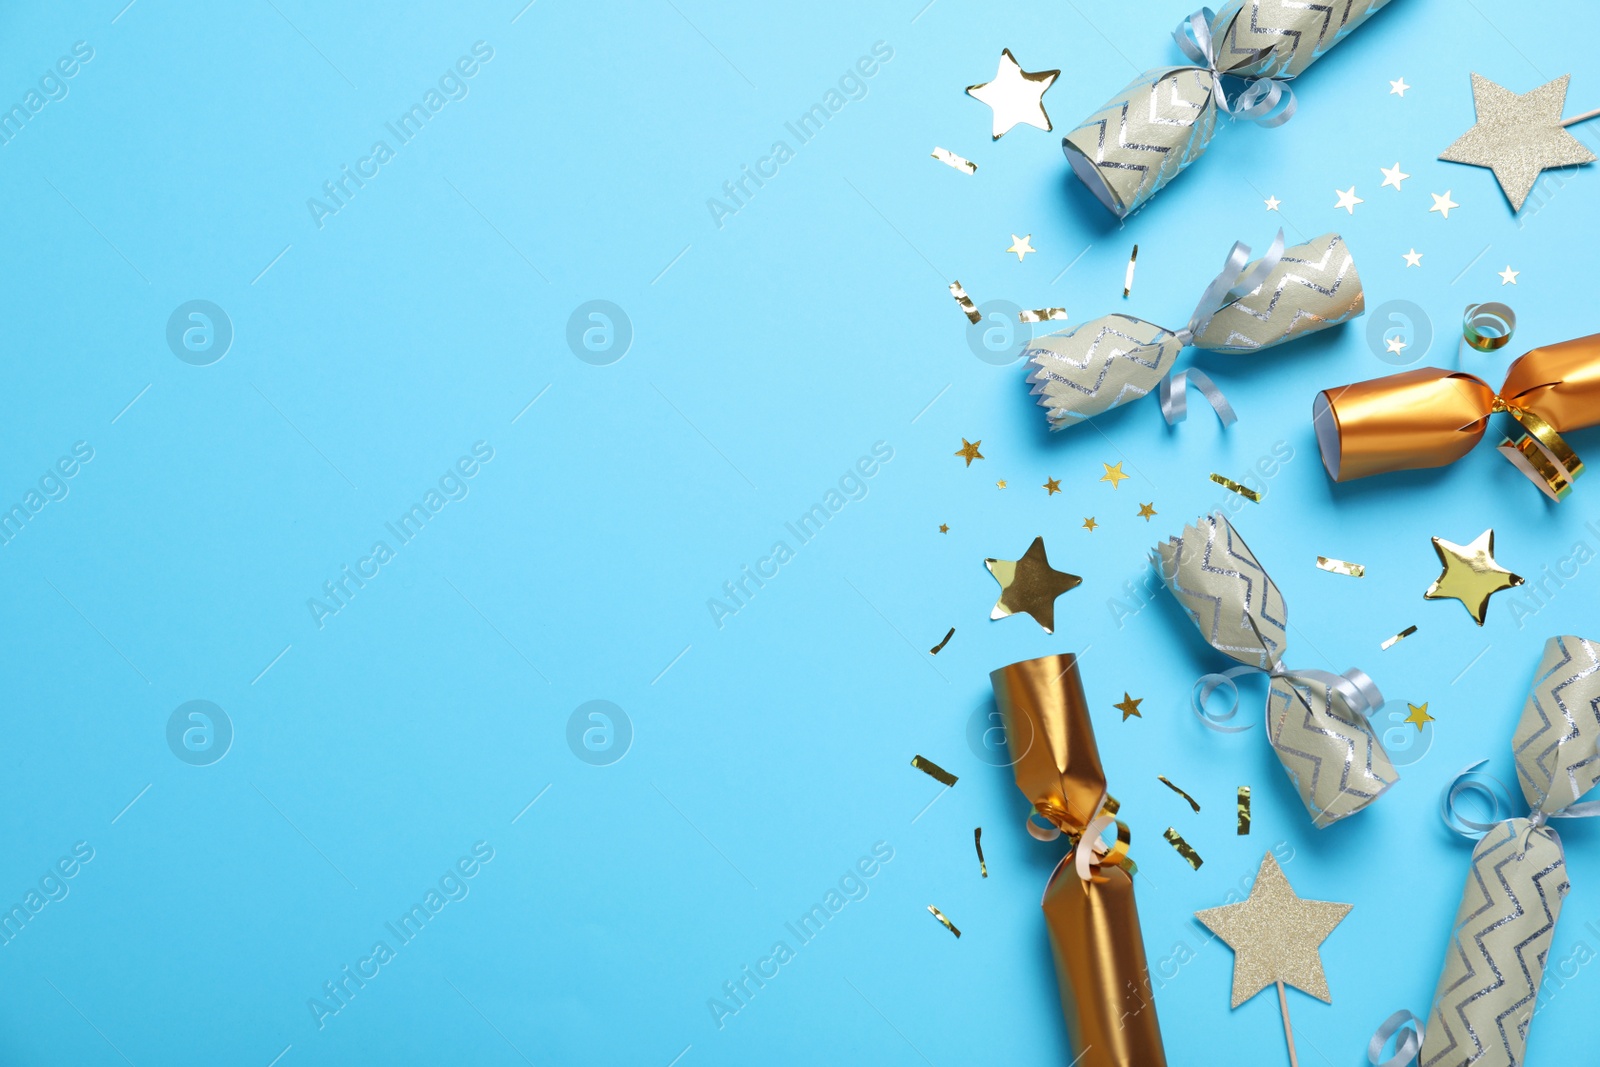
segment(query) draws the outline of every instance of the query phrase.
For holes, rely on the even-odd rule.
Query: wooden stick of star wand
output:
[[[1596,117],[1600,117],[1600,109],[1596,109],[1564,120],[1559,125],[1565,127],[1573,125]]]
[[[1295,1049],[1293,1033],[1288,1010],[1284,984],[1280,979],[1276,984],[1283,1019],[1289,1058],[1291,1067],[1298,1067],[1297,1055]]]

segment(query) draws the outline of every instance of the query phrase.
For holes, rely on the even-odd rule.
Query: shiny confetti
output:
[[[958,280],[949,284],[949,291],[971,323],[976,324],[982,321],[982,316]]]
[[[998,489],[1003,490],[1007,488],[1007,481],[1003,479],[996,481],[996,485]]]
[[[1092,516],[1085,518],[1082,524],[1083,528],[1091,532],[1093,532],[1099,525]]]
[[[980,865],[981,876],[987,879],[987,870],[981,845],[981,827],[977,827],[974,831],[975,846]]]
[[[1434,536],[1432,542],[1444,570],[1423,595],[1425,599],[1458,599],[1479,626],[1483,626],[1489,599],[1494,593],[1523,584],[1524,579],[1500,566],[1493,558],[1494,535],[1491,527],[1467,545],[1459,545]]]
[[[1001,595],[992,609],[990,618],[995,620],[1019,613],[1029,614],[1048,633],[1052,633],[1054,626],[1054,601],[1059,595],[1080,585],[1083,580],[1078,576],[1056,570],[1049,565],[1042,537],[1036,537],[1020,560],[1009,561],[990,558],[985,560],[985,565],[1001,586]]]
[[[953,787],[958,782],[958,777],[950,773],[935,763],[917,754],[911,761],[911,765],[927,774],[947,787]]]
[[[1159,781],[1187,801],[1195,813],[1201,812],[1201,806],[1185,791],[1176,785],[1164,776],[1157,776]]]
[[[1326,557],[1318,555],[1317,560],[1317,567],[1322,570],[1351,577],[1360,578],[1364,576],[1365,570],[1363,565]]]
[[[1025,254],[1037,252],[1031,245],[1031,234],[1022,237],[1012,234],[1012,245],[1005,250],[1009,253],[1016,253],[1019,263],[1024,260]]]
[[[1237,793],[1237,810],[1238,816],[1237,835],[1244,836],[1250,834],[1251,816],[1251,788],[1247,786],[1239,786]]]
[[[1253,502],[1259,503],[1261,499],[1260,493],[1217,473],[1210,474],[1210,480],[1239,495]]]
[[[1123,295],[1125,299],[1130,295],[1134,277],[1138,248],[1136,243],[1133,247],[1126,269]]]
[[[1428,703],[1424,702],[1420,707],[1408,702],[1408,706],[1410,713],[1403,721],[1416,726],[1419,734],[1426,723],[1437,721],[1427,711]]]
[[[1417,632],[1418,627],[1415,625],[1410,625],[1392,637],[1381,643],[1381,650],[1387,650],[1407,637]]]
[[[953,454],[964,458],[968,468],[974,459],[985,459],[979,450],[982,440],[969,442],[963,436],[962,441],[962,447]]]
[[[1021,323],[1035,323],[1049,321],[1069,321],[1069,316],[1065,308],[1057,307],[1042,308],[1020,311],[1018,316]]]
[[[1042,96],[1059,76],[1060,71],[1027,72],[1022,69],[1009,49],[1003,49],[995,77],[991,82],[967,87],[966,93],[989,106],[993,113],[992,136],[995,141],[1018,124],[1027,124],[1048,132],[1053,129],[1042,103]]]
[[[926,908],[935,918],[957,938],[960,938],[961,932],[936,906],[930,905]]]
[[[977,168],[976,164],[941,147],[935,147],[931,154],[932,158],[936,159],[957,170],[961,170],[970,175],[975,173]]]
[[[1199,870],[1204,861],[1201,857],[1174,828],[1168,827],[1163,836],[1186,862],[1195,870]]]
[[[930,655],[936,655],[948,644],[956,629],[952,626],[942,640],[930,650]]]
[[[1051,478],[1047,478],[1047,482],[1043,484],[1042,488],[1046,489],[1048,495],[1053,495],[1060,492],[1060,483],[1059,479]]]
[[[1474,72],[1470,77],[1477,119],[1473,127],[1441,153],[1440,160],[1491,168],[1514,210],[1520,210],[1543,169],[1594,162],[1595,156],[1563,127],[1596,116],[1594,111],[1563,122],[1562,117],[1570,75],[1565,75],[1522,95],[1513,93]]]
[[[1109,481],[1114,489],[1119,488],[1121,480],[1125,480],[1131,477],[1122,471],[1122,461],[1114,465],[1102,463],[1105,472],[1099,481]]]
[[[1147,521],[1159,513],[1153,508],[1153,502],[1149,503],[1141,503],[1139,509],[1137,517],[1143,518]]]
[[[939,529],[940,534],[948,534],[950,527],[946,524],[940,524]]]
[[[1143,698],[1132,698],[1130,694],[1125,691],[1123,701],[1113,706],[1122,713],[1122,721],[1126,721],[1130,717],[1143,717],[1139,709]]]

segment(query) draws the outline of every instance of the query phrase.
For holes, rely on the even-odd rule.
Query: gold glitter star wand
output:
[[[1566,127],[1600,116],[1600,108],[1563,120],[1561,116],[1571,75],[1565,75],[1522,95],[1514,93],[1474,72],[1471,77],[1477,121],[1474,126],[1442,153],[1439,159],[1491,168],[1514,210],[1521,209],[1543,169],[1591,163],[1596,157],[1566,131]]]

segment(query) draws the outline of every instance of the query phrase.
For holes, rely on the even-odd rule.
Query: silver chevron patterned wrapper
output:
[[[1425,1031],[1419,1062],[1425,1067],[1516,1067],[1521,1064],[1551,942],[1568,884],[1561,841],[1545,819],[1576,801],[1600,779],[1600,645],[1574,636],[1549,639],[1512,742],[1519,781],[1534,819],[1514,818],[1498,824],[1478,842]]]
[[[1075,173],[1108,209],[1121,218],[1135,211],[1207,149],[1219,121],[1216,78],[1206,67],[1184,66],[1147,71],[1063,139],[1063,149]],[[1211,22],[1217,73],[1238,78],[1268,77],[1293,78],[1390,0],[1233,0]]]
[[[1126,315],[1112,314],[1065,331],[1035,338],[1023,353],[1033,394],[1046,411],[1052,427],[1057,430],[1148,394],[1171,369],[1183,346],[1177,333]],[[1346,321],[1364,312],[1363,287],[1345,241],[1331,233],[1285,250],[1277,266],[1256,289],[1224,307],[1192,343],[1200,348],[1226,352],[1255,352]]]
[[[1152,560],[1164,582],[1212,647],[1238,662],[1272,674],[1266,713],[1268,738],[1318,829],[1363,809],[1397,781],[1399,777],[1366,717],[1350,706],[1343,693],[1323,680],[1280,667],[1287,645],[1287,609],[1279,591],[1231,524],[1219,513],[1200,520],[1156,548]]]

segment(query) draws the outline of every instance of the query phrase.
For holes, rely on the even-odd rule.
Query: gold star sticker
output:
[[[1092,533],[1097,527],[1099,525],[1093,517],[1088,517],[1082,522],[1082,527]]]
[[[1419,735],[1425,723],[1435,721],[1434,717],[1427,714],[1428,703],[1419,706],[1408,703],[1410,714],[1402,721],[1416,725]]]
[[[1001,594],[991,613],[991,619],[998,619],[1017,613],[1030,614],[1047,633],[1053,633],[1055,597],[1081,584],[1081,577],[1052,569],[1048,562],[1042,536],[1036,537],[1021,559],[1016,561],[986,559],[985,564],[1001,586]]]
[[[1138,517],[1145,518],[1147,522],[1152,517],[1158,514],[1153,507],[1153,502],[1151,503],[1141,503],[1139,508]]]
[[[1328,1003],[1332,1001],[1320,959],[1319,946],[1351,909],[1350,904],[1301,899],[1296,895],[1271,852],[1265,855],[1249,897],[1243,902],[1199,911],[1194,916],[1226,942],[1235,952],[1231,1007],[1235,1008],[1268,986],[1283,982]]]
[[[1003,479],[1002,480],[998,480],[996,484],[998,489],[1004,490],[1007,486],[1007,482]]]
[[[1012,233],[1012,245],[1005,250],[1016,254],[1019,262],[1023,261],[1025,254],[1037,251],[1030,244],[1031,234],[1020,238]]]
[[[1425,599],[1458,599],[1478,624],[1483,626],[1489,598],[1498,591],[1523,584],[1523,578],[1499,566],[1492,557],[1494,549],[1494,535],[1491,527],[1468,545],[1462,546],[1434,536],[1432,542],[1444,569],[1424,594]]]
[[[1130,716],[1143,718],[1139,709],[1139,704],[1142,703],[1142,698],[1136,699],[1125,691],[1123,701],[1112,706],[1123,712],[1122,721],[1126,721]]]
[[[963,436],[962,440],[963,446],[954,454],[965,458],[968,468],[974,459],[985,459],[978,450],[982,441],[969,442]]]
[[[993,114],[993,139],[997,140],[1020,122],[1049,132],[1053,128],[1042,104],[1042,96],[1059,75],[1061,71],[1027,72],[1022,70],[1009,49],[1003,49],[995,78],[991,82],[967,87],[966,93],[991,107]]]
[[[946,524],[940,524],[939,529],[940,534],[946,534],[949,530],[949,526]]]
[[[1131,477],[1122,472],[1122,461],[1115,465],[1103,464],[1102,465],[1106,473],[1098,480],[1111,482],[1114,489],[1119,488],[1120,481]]]
[[[1051,478],[1047,478],[1047,482],[1043,486],[1047,491],[1047,495],[1053,495],[1060,492],[1060,483],[1058,479]]]
[[[1595,156],[1562,127],[1562,113],[1570,76],[1562,76],[1525,94],[1515,94],[1473,72],[1471,79],[1477,120],[1475,125],[1441,154],[1441,160],[1491,168],[1514,210],[1519,211],[1543,169],[1594,162]]]

